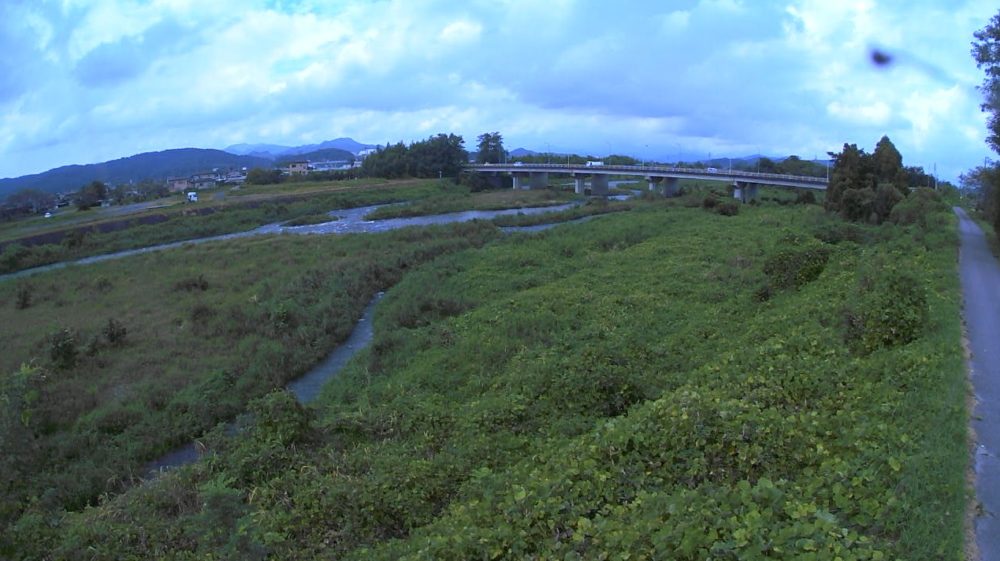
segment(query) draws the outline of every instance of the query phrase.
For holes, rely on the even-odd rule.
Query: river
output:
[[[481,211],[468,211],[424,216],[375,220],[366,220],[365,216],[384,205],[377,205],[329,211],[332,222],[300,226],[287,226],[282,223],[272,223],[247,231],[180,241],[82,258],[77,260],[55,263],[2,275],[0,281],[17,279],[73,265],[85,265],[147,253],[172,249],[191,244],[197,244],[255,236],[281,234],[342,234],[383,232],[406,227],[425,226],[477,220],[488,220],[498,216],[516,214],[538,214],[561,211],[571,208],[580,203],[575,202],[551,206]],[[504,231],[517,231],[515,227]],[[539,228],[529,226],[528,231]]]

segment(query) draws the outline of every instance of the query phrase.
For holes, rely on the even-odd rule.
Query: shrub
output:
[[[895,205],[889,215],[889,221],[899,225],[907,225],[918,224],[925,227],[928,215],[941,210],[947,210],[946,206],[941,200],[937,193],[930,189],[922,188],[915,191],[908,197]]]
[[[191,277],[183,279],[174,284],[174,290],[182,290],[190,292],[195,290],[204,291],[208,289],[209,285],[203,274],[199,274],[195,277]]]
[[[721,202],[714,194],[710,194],[702,200],[702,208],[707,209],[713,209]]]
[[[840,208],[841,215],[848,220],[856,222],[860,222],[869,221],[873,213],[875,196],[875,192],[869,188],[862,189],[848,189],[843,193]]]
[[[6,246],[0,254],[0,267],[4,271],[12,271],[20,268],[22,261],[31,253],[28,249],[17,243],[11,243]]]
[[[282,446],[287,446],[300,441],[307,435],[310,427],[310,420],[308,411],[297,401],[293,394],[285,390],[276,390],[252,402],[249,408],[256,421],[252,434],[256,441],[270,443]]]
[[[873,206],[873,212],[877,215],[879,224],[888,219],[893,208],[898,203],[905,197],[891,184],[881,184],[876,191]]]
[[[796,204],[816,204],[816,198],[812,190],[798,190],[795,201]]]
[[[49,351],[50,357],[55,367],[62,369],[66,369],[75,367],[78,353],[76,336],[73,332],[66,328],[62,328],[53,333],[49,337]]]
[[[891,347],[911,342],[920,336],[928,320],[929,310],[925,291],[919,280],[910,273],[890,267],[881,267],[874,278],[863,278],[860,284],[855,306],[848,308],[845,313],[846,332],[845,338],[856,351],[868,353],[883,347]]]
[[[26,283],[18,286],[16,292],[15,307],[20,310],[30,307],[33,294],[33,289],[32,285]]]
[[[738,203],[730,201],[719,203],[715,208],[716,213],[723,216],[735,216],[739,214],[740,206]]]
[[[78,248],[83,245],[86,237],[86,230],[78,229],[69,232],[63,239],[63,245],[70,249]]]
[[[127,333],[126,327],[120,322],[110,317],[102,332],[108,343],[113,346],[119,346],[124,343]]]
[[[836,221],[821,225],[815,228],[813,235],[822,242],[829,244],[837,244],[846,241],[862,244],[868,243],[870,237],[864,228],[856,224],[843,222],[836,220]]]
[[[829,249],[814,242],[803,247],[787,247],[781,249],[766,260],[763,269],[772,286],[776,288],[798,288],[814,280],[823,272],[829,256]]]

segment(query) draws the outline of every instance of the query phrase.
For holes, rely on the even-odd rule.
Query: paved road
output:
[[[972,423],[977,435],[975,461],[977,498],[983,506],[984,513],[976,520],[976,537],[982,561],[1000,561],[1000,265],[992,254],[982,230],[962,209],[956,207],[955,211],[960,220],[961,249],[960,254],[960,275],[965,304],[964,311],[971,353],[970,364],[971,379],[977,401]]]

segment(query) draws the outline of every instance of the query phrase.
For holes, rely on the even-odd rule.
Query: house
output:
[[[178,192],[185,191],[192,188],[191,182],[189,178],[171,178],[167,180],[168,186],[168,190],[171,192]]]
[[[289,163],[288,168],[288,175],[306,175],[309,171],[309,161],[294,161]]]
[[[229,172],[224,176],[223,181],[224,183],[234,185],[238,185],[243,184],[246,180],[246,171],[234,170]]]
[[[191,188],[198,190],[214,188],[216,185],[216,181],[213,176],[211,179],[207,178],[191,179]]]

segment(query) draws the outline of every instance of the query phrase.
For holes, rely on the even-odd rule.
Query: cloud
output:
[[[683,152],[799,154],[807,158],[850,142],[869,145],[889,133],[908,161],[933,161],[935,150],[979,160],[985,148],[975,85],[980,75],[967,53],[972,30],[984,25],[994,8],[979,0],[944,6],[932,1],[710,0],[623,4],[572,1],[500,0],[457,4],[441,0],[319,1],[220,0],[208,3],[191,0],[6,2],[0,5],[0,176],[178,146],[222,146],[238,142],[304,143],[351,135],[363,141],[416,140],[437,132],[456,132],[470,138],[486,130],[501,130],[507,139],[537,150],[543,142],[559,150],[598,153],[614,150],[663,156]],[[870,65],[867,49],[876,44],[895,54],[895,65],[881,70]]]

